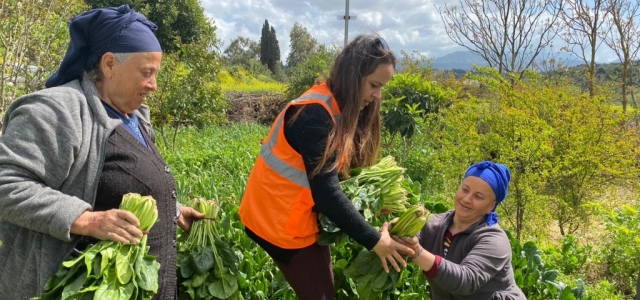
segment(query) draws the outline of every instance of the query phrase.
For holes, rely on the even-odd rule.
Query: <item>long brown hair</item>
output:
[[[373,73],[379,65],[390,64],[395,68],[396,59],[385,41],[377,33],[358,36],[344,48],[337,57],[327,80],[327,85],[338,103],[341,111],[341,116],[330,133],[327,140],[324,153],[317,167],[311,175],[317,175],[333,155],[336,155],[336,159],[328,169],[333,170],[337,168],[340,162],[341,153],[345,155],[345,162],[338,171],[345,176],[351,168],[356,167],[370,166],[376,163],[380,144],[381,124],[379,111],[380,107],[380,101],[374,101],[361,110],[363,89],[365,77]]]

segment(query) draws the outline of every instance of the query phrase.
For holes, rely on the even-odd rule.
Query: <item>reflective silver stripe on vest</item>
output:
[[[290,101],[293,103],[297,103],[305,100],[316,99],[323,101],[329,108],[330,109],[330,113],[336,122],[340,119],[340,115],[333,115],[334,108],[331,100],[331,96],[323,94],[315,93],[310,93],[308,94],[303,96],[297,99]]]
[[[283,111],[276,120],[271,136],[268,141],[263,142],[260,154],[263,160],[269,167],[280,175],[305,188],[309,189],[309,184],[306,172],[295,168],[273,154],[272,149],[277,143],[280,130],[284,123],[284,118],[285,114],[283,109]],[[298,103],[306,100],[315,99],[321,100],[330,108],[330,112],[336,121],[339,115],[333,115],[333,109],[330,96],[316,93],[311,93],[290,102],[293,103]]]

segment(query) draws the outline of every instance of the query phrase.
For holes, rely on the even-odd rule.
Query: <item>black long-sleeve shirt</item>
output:
[[[337,170],[328,171],[329,161],[320,173],[312,177],[312,173],[316,168],[324,152],[327,138],[334,125],[330,115],[320,104],[310,104],[305,106],[299,117],[292,123],[288,123],[291,118],[300,107],[290,107],[285,114],[285,122],[284,135],[290,146],[302,156],[305,166],[316,211],[325,215],[335,223],[340,229],[357,242],[370,250],[375,246],[381,237],[380,233],[373,228],[355,208],[341,189]],[[269,253],[272,257],[281,262],[288,263],[297,250],[283,249],[268,242],[246,229],[248,235]],[[335,162],[335,155],[331,160]]]

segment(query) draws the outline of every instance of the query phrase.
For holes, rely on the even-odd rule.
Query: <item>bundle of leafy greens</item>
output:
[[[397,283],[400,275],[394,268],[390,268],[389,273],[384,272],[380,259],[375,252],[366,250],[361,251],[351,265],[344,271],[344,275],[355,283],[358,294],[361,299],[386,299],[393,290]],[[426,223],[430,212],[420,204],[412,207],[400,216],[390,230],[390,235],[394,235],[400,237],[412,237],[419,233]]]
[[[377,164],[367,167],[361,168],[355,168],[350,171],[350,178],[340,182],[340,185],[344,192],[351,201],[355,207],[364,217],[369,223],[374,224],[376,216],[405,212],[408,204],[407,190],[405,188],[404,174],[405,169],[398,166],[395,160],[392,156],[386,156],[380,160]],[[318,243],[322,245],[328,245],[334,243],[344,243],[348,238],[340,229],[337,225],[326,216],[319,214],[319,222],[321,230]]]
[[[139,244],[123,244],[111,241],[101,241],[91,246],[82,253],[76,259],[64,262],[60,268],[47,282],[42,295],[33,299],[96,299],[127,300],[131,299],[140,300],[151,299],[158,291],[158,272],[160,265],[153,256],[148,255],[147,237],[145,233]],[[155,200],[150,196],[143,196],[133,193],[129,193],[124,196],[119,208],[131,212],[140,220],[140,230],[147,233],[159,217]]]
[[[194,222],[192,227],[186,239],[180,243],[178,252],[179,270],[178,274],[179,292],[179,299],[229,299],[235,296],[238,290],[238,259],[229,244],[220,239],[217,219],[219,207],[214,200],[205,200],[201,198],[195,198],[191,207],[205,215],[205,219]]]

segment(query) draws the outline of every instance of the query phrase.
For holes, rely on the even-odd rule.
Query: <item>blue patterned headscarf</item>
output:
[[[498,216],[495,212],[495,208],[506,198],[508,190],[508,185],[511,178],[511,174],[508,168],[502,164],[497,164],[490,161],[483,161],[473,165],[465,172],[464,178],[471,176],[478,177],[484,180],[492,189],[496,197],[496,205],[492,211],[488,216],[487,221],[489,227],[497,223],[498,223]]]
[[[58,70],[44,83],[47,88],[61,85],[76,79],[80,79],[83,72],[92,70],[97,62],[106,52],[121,53],[152,52],[162,52],[161,47],[154,33],[157,29],[156,25],[147,19],[141,14],[136,12],[127,5],[116,7],[93,9],[80,14],[69,20],[70,42],[65,56]]]

